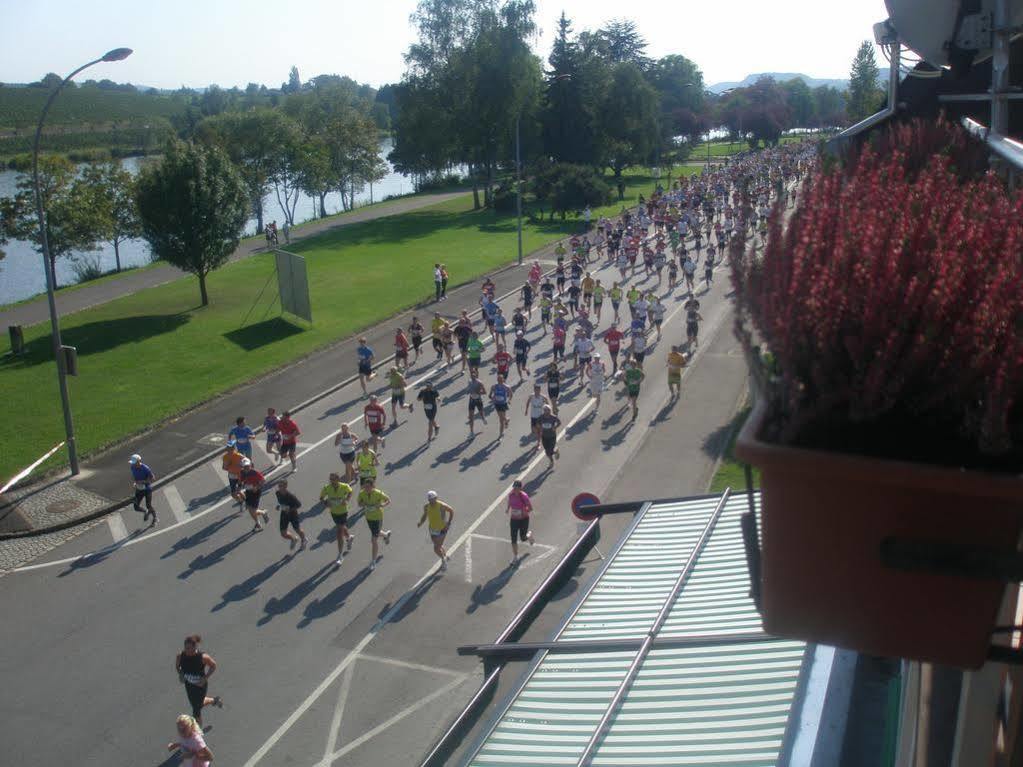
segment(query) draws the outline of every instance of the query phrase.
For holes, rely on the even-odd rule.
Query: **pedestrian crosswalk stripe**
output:
[[[189,518],[186,505],[177,489],[174,485],[168,485],[164,490],[164,494],[169,508],[174,517],[177,522],[184,522]]]
[[[115,543],[119,542],[128,537],[128,532],[121,514],[116,512],[108,515],[106,518],[112,537]]]

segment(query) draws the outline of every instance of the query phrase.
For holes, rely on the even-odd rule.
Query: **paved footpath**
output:
[[[148,269],[126,271],[121,277],[83,286],[73,290],[58,291],[55,296],[58,312],[62,316],[111,301],[130,294],[187,276],[185,272],[169,264],[161,264]],[[314,220],[294,227],[291,232],[291,241],[297,241],[330,229],[412,211],[464,195],[465,191],[417,196],[358,209],[354,213]],[[50,320],[45,295],[34,300],[0,311],[0,328],[15,325],[29,326]],[[266,251],[264,237],[252,237],[243,241],[230,259],[237,260]],[[284,248],[283,235],[279,235]]]
[[[333,531],[315,499],[329,472],[339,466],[332,439],[342,420],[359,432],[364,400],[355,383],[303,411],[298,472],[288,477],[303,506],[310,549],[291,553],[273,525],[261,534],[227,496],[217,460],[204,464],[156,493],[161,525],[150,530],[134,512],[119,512],[0,579],[0,611],[19,618],[0,622],[0,675],[20,694],[0,699],[6,751],[14,763],[163,764],[175,714],[188,709],[171,664],[185,634],[198,632],[220,665],[210,690],[226,697],[225,709],[207,711],[208,740],[220,763],[236,765],[412,765],[479,686],[480,664],[455,653],[457,644],[491,640],[575,538],[578,522],[568,513],[569,500],[582,489],[609,498],[698,493],[717,457],[705,449],[707,434],[730,420],[745,373],[714,361],[730,358],[731,307],[723,268],[716,283],[700,291],[703,344],[683,376],[683,399],[669,404],[664,359],[670,343],[684,339],[683,293],[663,294],[669,311],[662,338],[649,352],[638,420],[632,423],[620,385],[604,391],[600,408],[571,375],[563,386],[561,458],[553,472],[546,471],[546,458],[533,453],[523,410],[528,383],[516,385],[509,433],[498,440],[495,414],[489,409],[482,435],[467,437],[464,375],[426,353],[412,369],[413,383],[430,376],[441,392],[440,437],[428,445],[422,412],[401,413],[381,457],[381,487],[394,500],[385,515],[394,536],[377,569],[370,571],[368,527],[355,518],[355,549],[340,568],[334,567]],[[511,566],[503,504],[510,482],[522,477],[537,506],[533,521],[537,542],[517,566]],[[428,487],[454,506],[457,515],[448,540],[452,566],[440,574],[424,531],[415,527]],[[321,388],[346,374],[352,355],[339,349],[332,365],[307,368]],[[600,563],[593,556],[551,608],[560,614]],[[533,315],[533,366],[548,362],[552,352]],[[628,520],[606,519],[602,546],[610,546]],[[499,293],[521,276],[497,277]],[[117,458],[118,482],[123,482],[125,449]],[[270,459],[256,448],[257,466],[267,467]],[[219,433],[230,420],[220,419],[209,427]],[[482,378],[492,384],[494,371],[485,366]],[[609,285],[612,271],[603,267],[599,275]]]

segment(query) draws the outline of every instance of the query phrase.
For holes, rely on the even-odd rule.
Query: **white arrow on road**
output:
[[[465,579],[467,583],[472,583],[472,539],[481,539],[506,544],[510,543],[509,539],[484,534],[472,533],[466,540],[464,545],[465,561]],[[519,568],[526,569],[551,556],[557,551],[557,547],[538,543],[530,548],[538,553],[532,554]],[[520,544],[524,547],[529,544]]]

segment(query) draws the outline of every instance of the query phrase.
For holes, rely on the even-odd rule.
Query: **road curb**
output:
[[[69,520],[41,528],[0,534],[0,542],[10,540],[25,539],[58,532],[97,520],[131,505],[134,501],[134,497],[127,497],[74,520]],[[152,484],[152,489],[156,491],[211,460],[223,452],[223,446],[208,452],[171,472]],[[359,375],[355,374],[323,390],[295,406],[288,408],[289,412],[298,413],[359,379]],[[516,263],[511,263],[489,273],[497,276],[521,265]],[[395,358],[393,353],[381,359],[377,366],[379,368]],[[454,286],[455,291],[471,284],[476,280],[468,280]],[[498,300],[503,300],[518,292],[519,288],[500,295]],[[352,334],[337,342],[331,346],[339,345],[358,334]],[[469,312],[471,317],[482,314],[482,307]],[[425,308],[437,302],[429,302],[411,308]],[[261,426],[254,430],[255,434],[261,434],[264,428]],[[425,342],[433,337],[431,333],[423,337]],[[409,309],[403,309],[394,316],[406,313]],[[544,275],[554,274],[554,270],[548,270]],[[539,252],[534,250],[530,257]],[[387,322],[386,318],[380,324]]]

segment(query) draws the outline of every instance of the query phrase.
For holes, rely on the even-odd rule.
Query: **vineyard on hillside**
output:
[[[111,91],[98,88],[67,88],[53,105],[47,119],[47,126],[75,125],[76,129],[89,130],[91,125],[105,131],[114,123],[136,122],[159,118],[169,120],[186,112],[187,100],[179,96]],[[19,135],[33,131],[49,93],[46,88],[0,87],[0,136]]]

